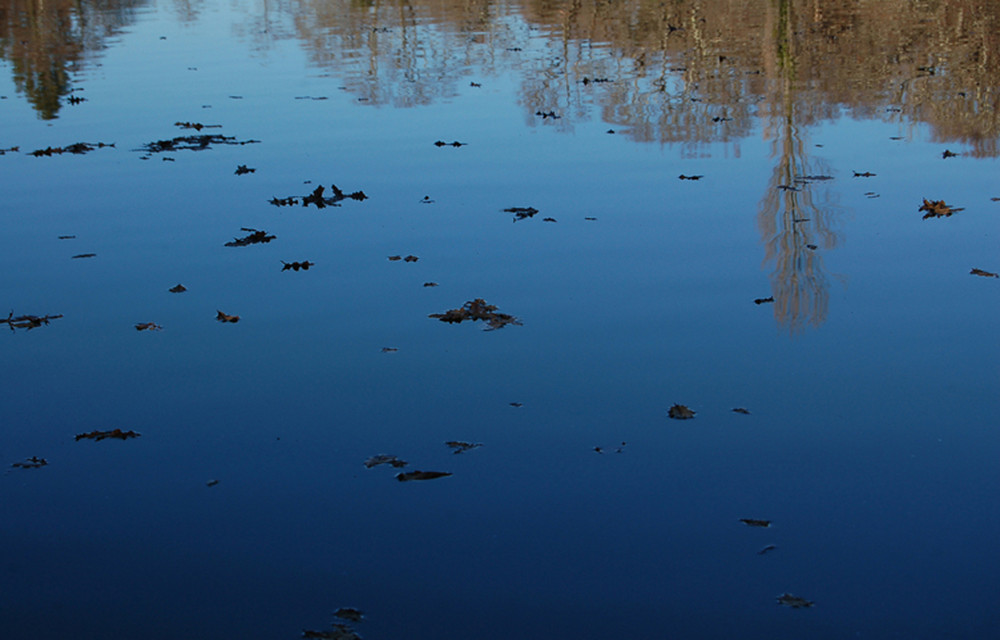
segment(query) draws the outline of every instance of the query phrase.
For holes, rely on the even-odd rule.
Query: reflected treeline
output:
[[[102,49],[105,40],[123,26],[131,22],[133,9],[146,0],[0,0],[0,56],[11,63],[15,85],[27,98],[42,119],[56,118],[62,101],[71,91],[71,76],[88,52]]]

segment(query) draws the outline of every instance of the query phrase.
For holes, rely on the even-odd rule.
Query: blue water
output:
[[[158,4],[141,7],[72,76],[86,101],[41,120],[13,81],[11,63],[0,60],[0,148],[21,147],[0,157],[0,302],[6,312],[64,316],[31,331],[0,326],[0,464],[41,456],[49,465],[0,475],[0,634],[4,638],[291,638],[329,626],[341,605],[366,611],[356,630],[367,638],[987,638],[1000,624],[997,397],[1000,279],[971,276],[971,267],[1000,272],[997,158],[940,158],[944,147],[965,152],[961,142],[939,140],[930,125],[839,117],[792,128],[811,171],[832,175],[792,196],[818,203],[805,224],[766,208],[777,159],[762,121],[731,141],[639,142],[583,100],[578,113],[544,121],[524,94],[549,45],[514,13],[504,20],[525,48],[517,64],[463,59],[421,70],[425,84],[386,70],[366,98],[358,51],[332,46],[326,63],[291,35],[293,15],[276,8],[269,37],[251,19],[257,10],[223,3],[186,17]],[[195,133],[176,128],[178,120],[223,125],[206,131],[260,143],[144,156],[144,143]],[[524,323],[490,332],[426,317],[481,297]],[[321,210],[267,203],[332,184],[370,197]],[[399,483],[388,466],[366,469],[362,462],[377,453],[399,454],[412,468],[453,472],[438,481]],[[767,223],[801,225],[807,235],[781,253],[797,268],[777,274]],[[115,143],[82,156],[32,157],[29,151],[81,141]],[[131,441],[74,441],[75,434],[115,427],[142,433]],[[245,226],[276,235],[268,245],[224,247]],[[924,197],[966,208],[950,218],[921,220]],[[427,22],[427,48],[454,41],[445,24]],[[807,610],[780,608],[774,598],[787,591],[817,603]],[[694,420],[670,420],[666,411],[677,402],[698,412]],[[515,223],[505,207],[536,206],[539,215]],[[281,271],[282,261],[314,261],[309,271]],[[484,444],[455,456],[446,440]],[[770,518],[768,529],[746,527],[739,518]],[[215,322],[217,310],[241,316],[237,325]],[[157,322],[163,331],[135,331],[139,322]]]

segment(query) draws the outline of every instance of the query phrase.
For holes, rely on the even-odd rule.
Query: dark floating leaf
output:
[[[972,268],[970,272],[971,275],[975,275],[979,276],[986,277],[1000,278],[1000,274],[990,272],[976,268]]]
[[[369,469],[382,464],[388,464],[395,468],[400,468],[405,467],[408,463],[398,458],[395,455],[379,454],[369,458],[364,462],[364,466]]]
[[[990,197],[991,201],[996,202],[1000,202],[1000,197]]]
[[[344,624],[334,624],[333,629],[325,631],[303,630],[302,639],[327,640],[361,640],[361,636],[359,635],[348,626]]]
[[[956,157],[960,154],[958,154],[947,149],[942,153],[942,158],[947,159],[951,157]]]
[[[438,319],[443,322],[452,323],[460,323],[466,320],[476,321],[481,320],[487,324],[485,330],[493,330],[502,328],[509,325],[519,325],[523,324],[515,317],[507,314],[497,312],[497,307],[486,303],[482,298],[466,302],[460,309],[452,309],[443,313],[431,314],[427,317]]]
[[[781,190],[797,192],[801,190],[800,189],[790,185],[778,185],[777,188]]]
[[[219,484],[220,481],[216,479],[211,479],[206,482],[206,486],[209,487],[213,487]]]
[[[89,258],[96,257],[97,253],[82,253],[84,254],[79,254],[71,256],[72,259],[84,259]]]
[[[395,476],[398,481],[402,482],[418,480],[429,480],[453,475],[451,472],[425,471],[416,470],[411,472],[403,472],[399,473]]]
[[[238,176],[256,172],[256,168],[250,168],[246,165],[239,165],[235,171],[235,175]]]
[[[231,247],[237,247],[248,246],[254,244],[268,243],[277,237],[274,235],[269,235],[266,231],[249,228],[241,228],[242,231],[248,232],[249,235],[241,238],[238,237],[224,244],[224,246]]]
[[[137,437],[141,434],[131,430],[127,431],[123,431],[119,428],[114,428],[116,429],[103,431],[97,430],[87,433],[82,433],[75,436],[75,440],[88,439],[99,441],[105,439],[119,439],[124,440]]]
[[[392,347],[383,347],[381,350],[382,353],[391,353],[398,352],[398,348]]]
[[[764,547],[757,552],[757,555],[764,555],[769,552],[776,549],[776,545],[771,544]]]
[[[608,83],[613,81],[605,77],[597,78],[592,78],[584,77],[581,82],[585,85],[592,83]]]
[[[420,259],[416,256],[412,255],[408,255],[402,259],[405,262],[416,262]]]
[[[814,602],[793,595],[789,593],[785,593],[777,597],[778,604],[798,609],[799,608],[808,608],[813,606]]]
[[[523,220],[535,216],[539,211],[533,207],[510,207],[503,210],[506,212],[513,213],[515,218],[515,222],[518,220]]]
[[[508,404],[512,407],[517,408],[521,408],[524,404],[520,402],[511,402]]]
[[[439,140],[433,143],[435,146],[440,147],[448,146],[457,147],[465,146],[467,143],[456,141],[449,143]]]
[[[615,134],[615,130],[611,129],[610,129],[606,131],[606,134]]]
[[[334,613],[335,617],[354,622],[361,622],[363,619],[363,612],[355,608],[349,607],[339,607]]]
[[[589,221],[595,221],[598,219],[595,217],[585,217],[584,220]]]
[[[70,95],[67,100],[69,104],[73,105],[77,105],[87,100],[86,98],[78,96]]]
[[[482,443],[473,443],[461,441],[446,441],[445,445],[452,449],[454,454],[460,454],[466,451],[477,448],[482,446]]]
[[[549,118],[554,119],[558,119],[562,117],[558,115],[555,112],[550,110],[549,112],[536,111],[535,115],[540,117],[544,120]]]
[[[19,146],[15,146],[8,148],[4,149],[0,149],[0,156],[4,155],[9,152],[14,153],[19,151]]]
[[[430,196],[425,195],[421,201],[420,202],[424,204],[430,204],[435,202],[434,200],[430,198]]]
[[[11,465],[14,468],[18,468],[31,469],[38,468],[48,465],[47,460],[36,456],[32,456],[24,461],[16,462]]]
[[[240,320],[240,316],[236,315],[230,315],[225,313],[220,310],[217,310],[217,315],[216,317],[217,321],[225,323],[235,323]]]
[[[806,247],[811,250],[815,250],[818,249],[818,245],[812,244],[807,244]]]
[[[296,271],[303,270],[307,270],[315,264],[308,261],[297,262],[286,263],[288,262],[281,261],[283,265],[282,270],[283,271],[291,270]]]
[[[104,142],[92,143],[79,142],[63,147],[50,147],[33,151],[29,154],[35,157],[49,157],[55,155],[60,155],[66,153],[81,155],[97,149],[109,147],[114,147],[115,143],[102,143]]]
[[[694,418],[696,413],[687,406],[679,404],[673,404],[668,411],[668,417],[681,420]]]
[[[550,217],[545,217],[547,218],[543,218],[543,222],[550,222],[554,223],[558,221],[554,218]]]
[[[754,304],[759,305],[767,303],[773,303],[774,301],[773,295],[769,297],[763,298],[758,298],[754,299]]]
[[[436,282],[425,282],[424,284],[423,282],[423,287],[436,287],[440,285]]]
[[[77,237],[74,235],[61,235],[57,237],[60,240],[74,239]]]
[[[182,136],[167,140],[153,141],[142,146],[140,150],[150,153],[170,152],[184,150],[199,151],[209,149],[214,145],[233,145],[240,146],[261,142],[257,140],[238,141],[235,137],[216,134],[203,134],[194,136]]]
[[[699,180],[705,176],[701,175],[690,175],[681,174],[680,176],[679,174],[679,179],[684,180]]]
[[[854,171],[853,174],[854,177],[875,177],[877,174],[866,171],[864,172],[858,172]]]
[[[875,199],[880,197],[879,193],[873,192],[865,192],[864,195],[869,199]]]
[[[917,210],[926,212],[922,219],[945,217],[950,217],[952,214],[963,210],[963,208],[955,208],[946,204],[944,200],[935,201],[924,198],[923,203]]]
[[[162,330],[162,326],[152,322],[148,322],[144,323],[136,323],[135,327],[137,331],[158,331]]]
[[[193,129],[197,131],[200,131],[205,128],[222,128],[222,125],[205,125],[201,123],[185,122],[175,122],[174,125],[183,129]]]
[[[187,288],[183,285],[182,284],[178,284],[175,286],[170,288],[168,291],[174,293],[179,293],[186,292]]]
[[[0,324],[7,323],[13,332],[16,329],[23,329],[30,330],[44,325],[48,325],[50,320],[62,318],[63,314],[41,316],[25,315],[14,317],[12,310],[6,319],[0,319]]]
[[[771,524],[771,520],[755,519],[745,518],[741,518],[740,521],[748,526],[752,527],[763,528],[769,528]]]
[[[311,194],[304,196],[291,196],[284,198],[273,197],[269,202],[276,206],[291,206],[301,203],[303,207],[307,207],[311,204],[315,205],[319,210],[328,206],[340,206],[339,204],[342,200],[351,199],[358,201],[363,201],[369,198],[363,191],[359,190],[352,193],[345,193],[335,185],[331,185],[332,196],[328,198],[324,196],[325,188],[321,185],[315,188]]]
[[[400,255],[393,255],[386,258],[390,261],[398,261],[402,260],[402,256]]]
[[[732,412],[748,415],[750,414],[750,411],[742,407],[732,408]]]

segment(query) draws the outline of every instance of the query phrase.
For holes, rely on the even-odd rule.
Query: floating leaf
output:
[[[773,303],[774,301],[773,295],[769,297],[763,298],[758,298],[754,299],[754,304],[759,305],[767,303]]]
[[[77,237],[74,235],[61,235],[57,237],[60,240],[74,239]]]
[[[240,316],[236,315],[230,315],[225,313],[220,310],[217,310],[217,315],[216,317],[217,321],[225,323],[235,323],[240,320]]]
[[[481,447],[482,443],[472,443],[460,441],[446,441],[445,445],[452,449],[454,454],[460,454],[469,450]]]
[[[114,147],[115,143],[89,143],[79,142],[63,147],[50,147],[33,151],[29,154],[35,157],[46,157],[68,153],[77,155],[81,155],[96,149],[108,147]]]
[[[334,613],[335,617],[355,622],[361,622],[363,619],[363,612],[355,608],[349,607],[340,607]]]
[[[955,208],[948,205],[942,200],[934,201],[924,198],[923,203],[918,210],[926,212],[922,219],[944,217],[948,217],[957,212],[963,210],[963,208]]]
[[[807,175],[795,177],[794,182],[798,183],[805,184],[812,182],[833,180],[833,177],[828,175]]]
[[[543,222],[550,222],[554,223],[558,221],[554,218],[550,217],[545,217],[547,218],[543,218]]]
[[[281,261],[283,265],[282,271],[292,270],[296,271],[303,270],[307,270],[315,264],[308,261],[297,262],[286,263],[288,262]]]
[[[781,605],[787,606],[793,608],[808,608],[813,606],[814,602],[793,595],[789,593],[785,593],[777,597],[777,602]]]
[[[772,525],[770,520],[756,519],[745,518],[741,518],[740,521],[748,526],[752,527],[761,528],[768,528]]]
[[[877,174],[866,171],[860,173],[855,171],[853,174],[854,177],[875,177]]]
[[[457,147],[465,146],[467,143],[456,141],[449,143],[439,140],[434,143],[435,146],[440,147],[448,146]]]
[[[416,256],[412,255],[408,255],[402,259],[404,260],[402,261],[409,262],[416,262],[420,259]]]
[[[508,404],[512,407],[517,408],[521,408],[524,404],[520,402],[511,402]]]
[[[205,125],[201,123],[185,122],[175,122],[174,125],[183,129],[193,129],[200,132],[203,128],[221,128],[223,125]]]
[[[411,472],[401,472],[396,475],[396,479],[401,482],[417,480],[427,480],[450,476],[453,474],[449,472],[427,471],[416,470]]]
[[[224,246],[231,247],[237,247],[248,246],[254,244],[261,244],[268,243],[277,237],[274,235],[269,235],[266,231],[249,228],[241,228],[241,231],[248,232],[248,235],[241,238],[238,237],[231,241],[224,244]]]
[[[75,436],[75,440],[90,439],[97,441],[105,439],[118,439],[125,440],[131,438],[139,437],[140,434],[131,430],[127,431],[123,431],[119,428],[103,431],[97,430],[87,433],[82,433]]]
[[[958,154],[947,149],[942,153],[942,158],[947,159],[951,157],[956,157],[960,154]]]
[[[206,482],[206,486],[209,487],[213,487],[219,484],[220,481],[216,479],[211,479]]]
[[[182,136],[167,140],[160,140],[148,143],[142,146],[140,150],[150,153],[172,152],[182,150],[190,150],[197,151],[209,149],[214,145],[235,145],[240,146],[261,142],[256,140],[238,141],[235,137],[216,134],[204,134],[195,136]]]
[[[554,119],[558,119],[562,116],[557,115],[555,112],[551,110],[547,112],[536,111],[535,115],[540,117],[544,120],[549,118]]]
[[[485,330],[493,330],[502,328],[508,325],[518,325],[522,324],[516,317],[496,311],[497,307],[486,303],[482,298],[466,302],[461,308],[448,310],[444,313],[430,314],[429,318],[436,318],[443,322],[452,323],[460,323],[466,320],[478,321],[483,320],[487,326]]]
[[[246,165],[239,165],[235,171],[235,175],[238,176],[256,172],[256,168],[250,168]]]
[[[12,310],[6,319],[0,319],[0,324],[7,323],[13,332],[16,329],[21,329],[30,330],[44,325],[48,325],[50,320],[62,318],[63,314],[41,316],[25,315],[14,317]]]
[[[135,327],[137,331],[148,331],[146,330],[154,331],[158,331],[162,330],[162,326],[152,322],[147,322],[145,323],[136,323]]]
[[[684,180],[699,180],[705,176],[701,175],[690,175],[681,174],[680,176],[679,174],[679,179]]]
[[[425,282],[424,284],[423,282],[423,287],[436,287],[440,285],[436,282]]]
[[[537,209],[533,207],[510,207],[503,210],[506,212],[514,214],[515,221],[522,220],[532,217],[538,213]]]
[[[383,347],[381,350],[382,353],[387,353],[398,352],[398,348],[392,347]]]
[[[675,419],[693,419],[696,413],[685,405],[675,404],[668,409],[668,417]]]
[[[97,253],[82,253],[84,254],[79,254],[71,256],[72,259],[84,259],[89,258],[96,257]]]
[[[369,469],[382,464],[388,464],[395,468],[400,468],[405,467],[408,463],[398,458],[394,455],[379,454],[371,457],[364,462],[364,466]]]
[[[748,415],[750,414],[750,411],[742,407],[732,408],[732,412]]]
[[[39,468],[48,464],[46,459],[33,456],[24,461],[12,463],[11,467],[18,468],[30,469]]]
[[[174,293],[181,293],[187,291],[187,288],[182,285],[183,284],[179,284],[169,289],[168,291]]]
[[[973,268],[970,272],[971,275],[975,275],[985,277],[991,277],[996,278],[1000,277],[1000,274],[995,273],[982,270],[977,268]]]
[[[757,555],[764,555],[769,552],[777,548],[776,545],[771,544],[764,547],[757,552]]]

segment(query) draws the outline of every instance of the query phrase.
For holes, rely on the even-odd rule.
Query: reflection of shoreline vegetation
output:
[[[56,118],[63,99],[71,93],[71,77],[86,52],[102,49],[104,39],[118,28],[132,21],[132,9],[138,0],[105,0],[97,2],[70,0],[0,0],[0,57],[10,61],[15,85],[25,96],[41,118],[46,120]]]

